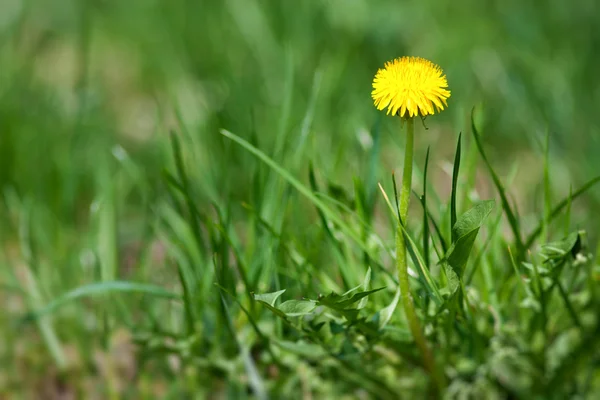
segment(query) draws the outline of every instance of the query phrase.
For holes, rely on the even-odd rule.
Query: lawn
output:
[[[291,1],[271,0],[101,0],[3,0],[0,4],[0,303],[0,399],[39,399],[202,398],[213,399],[385,399],[410,398],[487,399],[597,398],[600,392],[600,145],[599,6],[593,0],[506,1],[493,5],[472,0],[407,2],[354,0]],[[440,66],[448,82],[447,107],[423,118],[401,118],[376,109],[372,96],[374,76],[387,62],[406,55],[422,57]]]

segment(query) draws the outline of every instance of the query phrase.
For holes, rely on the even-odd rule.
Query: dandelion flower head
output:
[[[447,104],[446,99],[450,97],[450,91],[446,89],[448,86],[446,77],[440,67],[425,59],[418,57],[408,57],[404,56],[386,63],[383,69],[378,70],[373,81],[372,98],[377,109],[382,110],[387,107],[387,114],[397,115],[401,117],[409,117],[434,115],[434,105],[439,113]]]

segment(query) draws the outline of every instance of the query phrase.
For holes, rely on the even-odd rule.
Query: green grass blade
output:
[[[41,307],[45,301],[39,282],[39,277],[35,274],[40,272],[38,263],[37,254],[32,235],[32,209],[31,203],[19,204],[21,209],[18,232],[19,236],[19,243],[21,247],[21,254],[25,262],[23,269],[25,273],[24,289],[30,307]],[[68,366],[68,362],[62,347],[61,343],[50,318],[36,318],[36,323],[47,348],[54,361],[60,370],[64,370]]]
[[[471,125],[476,144],[480,154],[489,172],[501,198],[502,207],[506,215],[513,234],[515,239],[520,260],[524,255],[526,247],[524,245],[521,237],[519,223],[508,201],[505,190],[498,176],[494,170],[485,153],[479,133],[478,133],[474,119],[474,108],[471,114]]]
[[[100,167],[100,172],[99,182],[101,193],[96,200],[98,207],[96,212],[98,228],[97,241],[97,249],[100,265],[100,279],[103,281],[111,281],[117,279],[118,271],[118,260],[119,256],[117,242],[117,223],[118,219],[115,188],[115,184],[112,175],[109,171],[108,163]]]
[[[285,57],[285,70],[283,92],[283,99],[281,116],[279,121],[277,134],[273,154],[274,159],[281,159],[283,156],[285,144],[287,140],[288,126],[293,103],[294,83],[294,70],[293,53],[288,47]]]
[[[442,248],[443,254],[447,253],[448,247],[447,242],[443,235],[438,223],[436,222],[431,213],[427,208],[424,208],[424,213],[428,214],[427,215],[428,220],[430,221],[433,226],[434,230]],[[413,193],[421,203],[423,205],[420,198],[417,193]]]
[[[351,286],[355,284],[351,273],[346,267],[348,263],[345,262],[341,245],[333,233],[328,225],[327,217],[323,211],[317,207],[317,212],[321,221],[322,225],[327,237],[332,244],[335,259],[341,276],[345,285],[347,286]],[[311,162],[309,165],[309,183],[314,194],[319,193],[319,189],[317,185],[314,169]]]
[[[258,224],[278,241],[281,245],[284,252],[294,264],[303,270],[308,266],[312,270],[311,275],[325,286],[330,288],[334,291],[341,291],[336,282],[329,277],[322,269],[316,267],[308,260],[308,256],[302,251],[296,240],[292,238],[285,238],[279,233],[266,220],[262,218],[254,208],[247,204],[243,204],[243,207],[256,218]]]
[[[495,239],[497,235],[500,230],[499,228],[502,217],[502,213],[500,212],[495,220],[492,224],[489,230],[489,235],[484,244],[481,248],[477,256],[473,262],[471,268],[466,276],[465,280],[464,278],[465,285],[469,285],[471,282],[475,273],[476,272],[481,261],[483,256],[487,254],[487,250],[490,245]]]
[[[180,142],[175,132],[171,131],[170,136],[171,146],[177,172],[179,179],[179,183],[176,187],[180,188],[181,192],[185,199],[186,205],[188,209],[190,224],[192,231],[197,243],[198,249],[202,252],[204,248],[203,244],[204,240],[198,223],[196,210],[190,189],[188,177],[185,169]]]
[[[222,310],[226,328],[236,346],[238,351],[241,356],[246,372],[249,385],[257,399],[262,400],[268,399],[264,382],[258,371],[256,364],[250,353],[250,350],[240,342],[226,301],[222,293],[219,292],[219,297],[221,301],[221,310]]]
[[[68,292],[55,299],[42,308],[26,315],[26,320],[36,320],[45,315],[51,314],[62,306],[78,299],[117,292],[130,293],[140,293],[162,298],[174,300],[182,300],[181,296],[175,293],[166,290],[161,287],[153,285],[126,281],[114,281],[110,282],[102,282],[94,283],[82,286]]]
[[[295,143],[293,162],[292,167],[297,168],[304,153],[305,145],[313,123],[316,106],[320,88],[323,74],[321,70],[317,70],[314,75],[312,87],[307,109],[303,119],[300,132],[297,143]]]
[[[275,171],[297,190],[317,207],[348,236],[356,242],[363,251],[371,252],[366,243],[361,239],[360,235],[347,225],[340,216],[335,213],[308,188],[264,153],[240,137],[224,129],[219,132],[244,148],[262,161]]]
[[[402,224],[398,224],[403,233],[407,249],[414,263],[418,268],[417,272],[418,272],[429,293],[433,298],[436,304],[440,305],[443,303],[443,299],[438,289],[436,284],[431,275],[429,270],[426,266],[420,253],[413,239],[411,238]]]
[[[429,146],[427,149],[424,167],[423,178],[423,194],[420,199],[421,204],[423,208],[423,249],[424,261],[425,265],[429,270],[430,266],[429,241],[430,239],[429,225],[427,209],[427,178],[428,166],[430,151]]]
[[[372,130],[373,143],[370,152],[369,151],[368,165],[366,176],[364,183],[365,193],[365,208],[367,213],[372,216],[374,211],[376,202],[375,201],[377,190],[377,179],[380,162],[381,144],[381,122],[383,117],[381,113],[379,113],[377,120]]]
[[[586,192],[591,188],[597,183],[600,182],[600,176],[597,176],[589,181],[577,190],[570,195],[565,198],[554,207],[551,212],[548,219],[549,222],[556,218],[569,203],[577,198]],[[529,248],[537,238],[541,234],[543,225],[543,221],[541,221],[534,231],[528,236],[525,242],[525,248]]]
[[[544,217],[542,220],[542,232],[541,236],[544,243],[548,242],[548,232],[549,218],[551,210],[551,191],[549,171],[549,157],[550,153],[549,149],[549,145],[550,139],[549,130],[547,130],[546,135],[545,147],[544,156]]]
[[[217,231],[221,233],[222,239],[227,243],[228,247],[225,251],[231,251],[236,261],[237,269],[241,279],[245,292],[250,304],[253,304],[252,287],[248,278],[247,273],[248,268],[244,260],[240,251],[234,243],[228,231],[223,225],[225,222],[221,219],[220,224],[213,224],[213,226]]]
[[[569,189],[569,194],[565,219],[564,232],[565,237],[569,234],[570,230],[571,218],[572,198],[573,191],[572,189],[572,185],[570,185]]]
[[[455,156],[453,170],[452,182],[451,201],[451,242],[454,243],[458,238],[455,236],[453,228],[456,223],[457,219],[456,203],[457,191],[457,185],[459,173],[461,156],[461,139],[462,133],[460,133],[458,138]]]
[[[568,295],[558,277],[557,277],[555,281],[562,299],[565,304],[565,308],[567,309],[568,313],[576,326],[581,329],[582,325],[577,314],[573,305]]]

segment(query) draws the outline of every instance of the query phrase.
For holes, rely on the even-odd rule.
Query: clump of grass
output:
[[[599,176],[576,188],[553,174],[549,135],[544,146],[543,212],[525,213],[516,206],[529,201],[529,191],[518,192],[513,175],[503,172],[514,163],[501,151],[504,163],[496,160],[475,111],[455,143],[435,142],[423,158],[418,145],[412,153],[414,120],[405,121],[410,134],[392,136],[411,151],[398,152],[381,118],[356,139],[343,133],[375,118],[361,107],[354,94],[343,97],[335,79],[362,82],[373,67],[366,62],[343,74],[341,67],[362,44],[349,29],[345,41],[313,68],[318,57],[304,57],[310,35],[277,25],[290,15],[306,23],[312,16],[281,4],[275,13],[252,1],[244,9],[238,0],[203,8],[192,4],[166,6],[160,10],[131,2],[138,24],[107,3],[102,9],[87,2],[71,16],[57,12],[57,20],[71,22],[77,42],[64,39],[60,29],[29,38],[18,53],[19,31],[36,33],[42,28],[23,16],[0,26],[13,40],[0,43],[0,111],[0,235],[0,297],[7,305],[0,327],[7,335],[0,356],[10,368],[0,373],[0,396],[45,397],[53,394],[107,398],[133,397],[324,398],[368,398],[429,397],[466,398],[592,397],[598,390],[599,270],[588,235],[575,220],[583,196],[600,181]],[[49,61],[77,54],[74,88],[77,107],[72,107],[60,76],[45,72],[32,61],[38,49]],[[120,34],[138,46],[136,53],[116,58],[110,45]],[[386,165],[405,163],[399,193]],[[440,179],[440,155],[456,148],[449,172]],[[129,80],[113,82],[110,71],[138,70]],[[147,141],[121,130],[138,124]],[[295,45],[285,49],[275,38],[285,32]],[[337,35],[346,29],[344,18],[335,22]],[[217,35],[206,40],[198,25]],[[170,35],[187,39],[172,46]],[[140,111],[139,121],[130,115],[131,109]],[[328,27],[316,34],[329,37]],[[222,43],[231,43],[225,57]]]

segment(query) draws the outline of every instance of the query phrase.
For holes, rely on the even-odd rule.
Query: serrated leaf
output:
[[[316,303],[314,301],[304,300],[289,300],[282,303],[278,308],[282,312],[289,317],[293,317],[306,315],[311,313],[316,307]]]
[[[379,329],[383,329],[387,325],[390,320],[396,308],[400,298],[400,291],[401,290],[397,289],[394,297],[391,303],[387,306],[379,311],[378,315],[379,317]]]
[[[386,288],[384,287],[379,288],[367,291],[363,291],[352,294],[352,296],[348,295],[341,296],[337,294],[333,293],[329,294],[328,296],[322,297],[318,300],[319,304],[338,311],[346,310],[353,304],[371,294]]]
[[[483,222],[493,209],[495,202],[492,200],[487,200],[479,203],[462,215],[457,221],[452,230],[453,236],[457,238],[455,242],[448,251],[445,261],[450,265],[459,279],[462,275],[476,237]]]
[[[338,311],[349,321],[352,322],[357,321],[360,310],[356,309],[346,309]]]
[[[319,360],[327,355],[325,351],[321,346],[300,341],[296,342],[284,341],[280,341],[278,340],[273,342],[282,349],[311,359],[315,359]]]
[[[287,290],[285,289],[278,291],[269,293],[261,294],[254,294],[254,300],[263,302],[264,303],[272,307],[274,307],[276,300]]]

